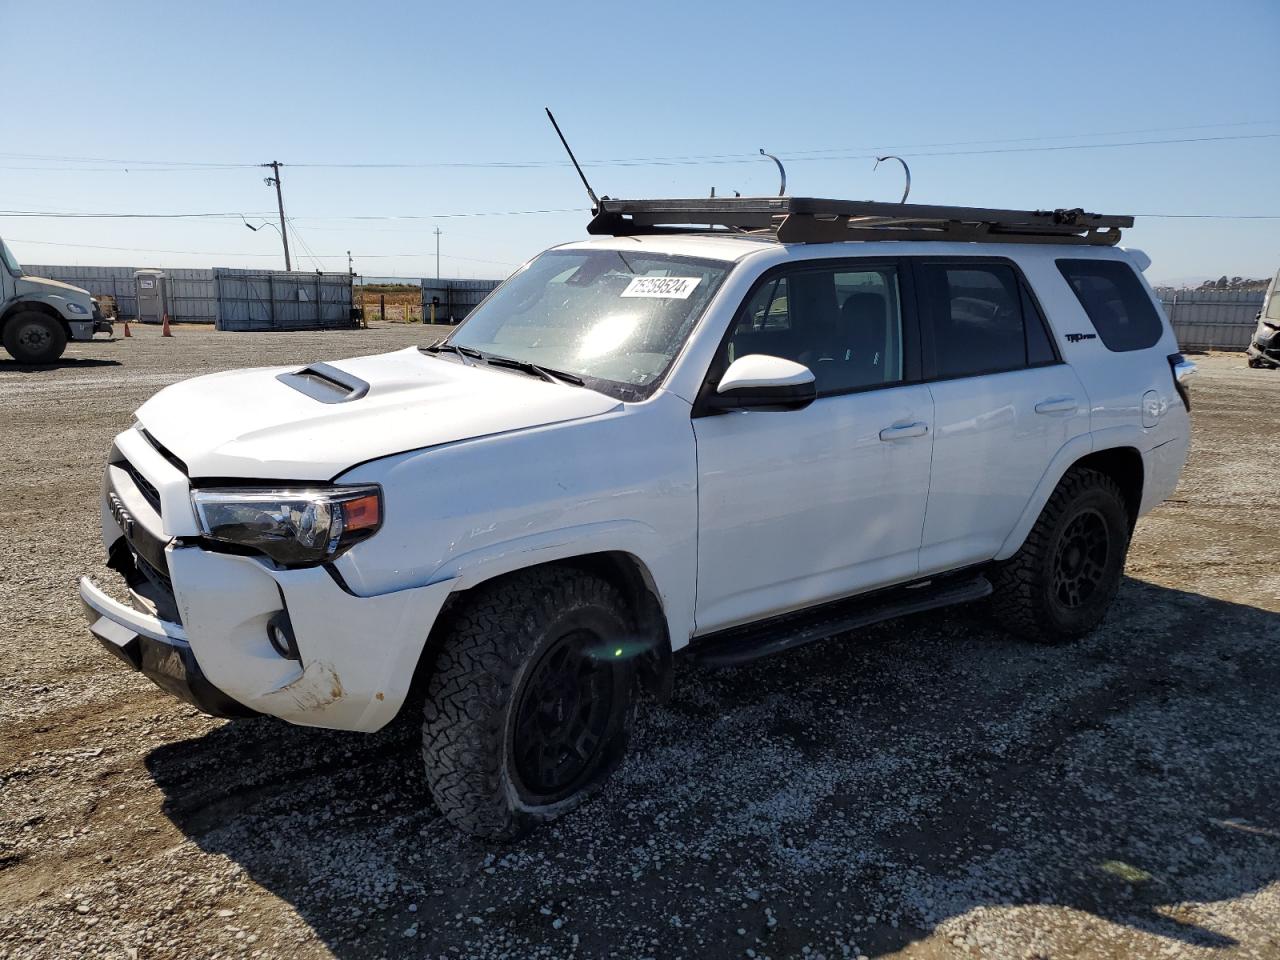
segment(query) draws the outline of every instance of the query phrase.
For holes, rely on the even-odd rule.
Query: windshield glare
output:
[[[18,277],[22,276],[23,271],[20,265],[12,253],[2,239],[0,239],[0,261],[4,266],[13,276]]]
[[[503,284],[448,339],[452,344],[567,372],[598,382],[589,385],[628,398],[646,396],[665,373],[701,313],[731,265],[726,262],[634,252],[592,249],[547,251]]]

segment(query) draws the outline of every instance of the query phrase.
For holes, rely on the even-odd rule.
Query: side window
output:
[[[752,354],[770,354],[803,363],[814,372],[818,396],[900,382],[903,378],[902,320],[898,271],[894,266],[870,266],[859,269],[834,264],[830,268],[810,266],[787,271],[762,284],[750,296],[740,312],[727,347],[727,362]]]
[[[1163,332],[1161,320],[1144,287],[1127,263],[1109,260],[1083,260],[1061,259],[1056,264],[1088,315],[1103,344],[1111,351],[1122,352],[1149,348],[1158,342]]]
[[[920,264],[921,297],[931,324],[935,376],[945,379],[1013,370],[1057,359],[1039,315],[1010,265],[977,262],[944,264],[928,263]]]

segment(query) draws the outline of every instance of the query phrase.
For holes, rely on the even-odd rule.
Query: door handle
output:
[[[1070,396],[1061,396],[1043,400],[1037,403],[1034,408],[1037,414],[1052,415],[1072,414],[1078,410],[1078,404],[1075,398]]]
[[[915,422],[908,424],[897,424],[881,430],[878,437],[883,441],[892,441],[902,439],[921,437],[927,434],[928,430],[927,424],[923,422]]]

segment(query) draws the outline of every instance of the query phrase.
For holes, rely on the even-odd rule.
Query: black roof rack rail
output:
[[[743,197],[635,200],[605,198],[600,200],[588,228],[589,234],[619,236],[678,233],[747,233],[774,237],[782,243],[822,243],[852,240],[935,240],[1113,245],[1119,242],[1121,228],[1134,226],[1133,216],[1093,214],[1077,209],[1030,211],[798,197]]]

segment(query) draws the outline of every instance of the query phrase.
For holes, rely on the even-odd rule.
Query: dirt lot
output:
[[[1280,373],[1247,370],[1241,356],[1201,357],[1192,459],[1176,498],[1139,524],[1123,590],[1104,628],[1082,643],[1054,650],[1011,641],[965,613],[927,615],[813,646],[751,668],[715,673],[682,666],[672,704],[643,712],[634,753],[599,800],[515,846],[485,846],[460,837],[440,819],[421,784],[413,718],[372,737],[301,729],[265,719],[228,724],[203,717],[124,669],[87,636],[73,591],[78,575],[101,571],[97,495],[105,449],[139,402],[166,383],[218,368],[341,357],[425,341],[430,330],[397,327],[327,334],[223,334],[183,328],[169,341],[147,328],[132,340],[73,346],[59,369],[31,372],[0,361],[0,611],[0,957],[858,957],[1280,957],[1280,540],[1274,520],[1280,470]]]

